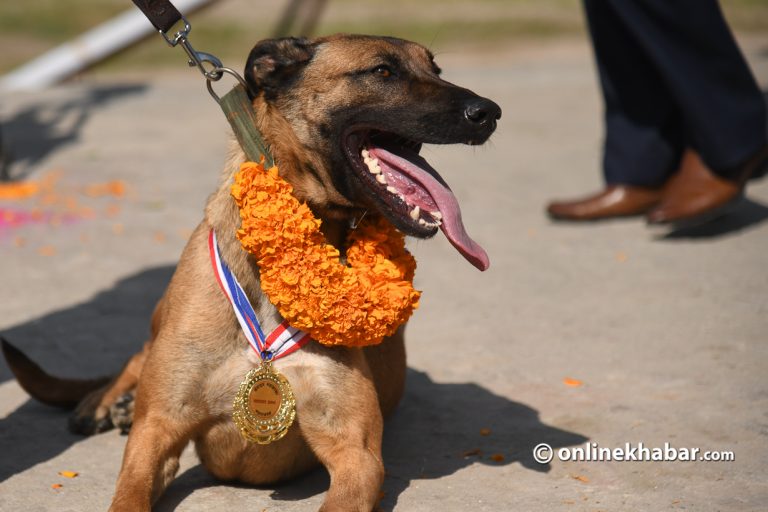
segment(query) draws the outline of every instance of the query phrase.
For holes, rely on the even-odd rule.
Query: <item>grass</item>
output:
[[[36,38],[54,43],[60,42],[76,35],[121,12],[126,9],[126,2],[118,0],[28,0],[24,1],[9,1],[0,3],[0,34],[6,36],[15,34]]]

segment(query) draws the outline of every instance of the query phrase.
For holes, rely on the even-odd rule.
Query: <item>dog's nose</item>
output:
[[[484,125],[488,123],[493,123],[501,117],[501,108],[493,101],[483,98],[476,98],[468,101],[465,105],[465,109],[464,113],[465,117],[470,123],[478,125]]]

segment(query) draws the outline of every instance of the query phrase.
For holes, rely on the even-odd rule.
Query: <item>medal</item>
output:
[[[212,229],[209,235],[209,251],[216,278],[222,290],[232,305],[236,317],[251,347],[259,355],[261,362],[257,367],[250,370],[241,384],[233,403],[233,420],[241,434],[246,440],[260,444],[268,444],[284,437],[296,416],[295,399],[290,385],[286,377],[273,368],[273,361],[286,356],[297,350],[310,341],[310,335],[289,325],[285,320],[266,337],[263,332],[255,313],[242,287],[225,263],[221,259],[216,241],[215,233]]]
[[[260,444],[267,444],[280,439],[285,435],[295,419],[295,400],[288,380],[281,374],[274,369],[271,362],[265,361],[248,373],[240,386],[233,404],[233,419],[243,437],[248,440]]]

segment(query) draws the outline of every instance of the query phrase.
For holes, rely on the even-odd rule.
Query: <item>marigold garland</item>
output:
[[[404,236],[383,218],[368,215],[350,235],[346,255],[347,265],[341,264],[338,250],[326,242],[320,230],[321,221],[315,218],[307,205],[299,202],[292,194],[293,187],[279,176],[277,166],[266,171],[261,163],[247,162],[241,166],[231,190],[240,211],[242,223],[237,235],[244,249],[255,256],[260,269],[260,280],[263,291],[290,325],[308,332],[316,341],[328,345],[364,346],[380,343],[385,336],[392,335],[410,316],[417,307],[420,294],[412,285],[416,263],[412,255],[405,249]]]

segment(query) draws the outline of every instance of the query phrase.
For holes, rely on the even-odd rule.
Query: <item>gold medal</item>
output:
[[[271,362],[264,361],[257,368],[251,369],[241,384],[233,404],[233,419],[243,437],[249,441],[261,444],[267,444],[280,439],[285,435],[295,419],[295,400],[288,380],[281,374],[274,369]]]

